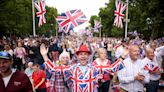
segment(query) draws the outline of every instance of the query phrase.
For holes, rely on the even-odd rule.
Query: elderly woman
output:
[[[107,59],[107,53],[106,49],[102,48],[99,48],[97,52],[98,56],[93,62],[92,65],[99,69],[101,73],[102,75],[103,73],[103,77],[100,81],[99,79],[99,85],[98,92],[104,92],[102,91],[107,92],[109,91],[110,79],[110,74],[108,73],[106,74],[101,71],[106,70],[104,69],[109,68],[111,63],[110,60]]]
[[[63,71],[64,73],[64,69],[69,68],[67,66],[70,62],[70,56],[68,52],[64,51],[60,54],[59,59],[60,60],[56,63],[59,63],[55,66],[56,68],[56,69],[60,70],[58,71],[52,72],[51,80],[52,84],[51,91],[54,92],[69,92],[69,90],[64,78]]]

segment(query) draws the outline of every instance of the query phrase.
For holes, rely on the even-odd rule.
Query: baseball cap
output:
[[[11,55],[7,52],[3,51],[0,51],[0,59],[6,59],[10,60],[11,59]]]

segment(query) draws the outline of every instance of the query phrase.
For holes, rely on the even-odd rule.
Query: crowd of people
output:
[[[137,37],[134,39],[127,39],[123,40],[118,38],[108,38],[88,37],[67,36],[60,38],[51,37],[49,38],[43,37],[37,37],[15,38],[5,37],[2,39],[0,39],[0,90],[3,92],[159,92],[159,84],[164,84],[164,83],[159,81],[163,78],[163,71],[164,65],[163,61],[164,51],[164,40],[156,40],[146,41]]]

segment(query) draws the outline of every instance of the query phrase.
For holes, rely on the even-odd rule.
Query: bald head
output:
[[[138,49],[140,48],[136,45],[131,44],[129,47],[129,50]]]
[[[129,48],[129,55],[132,60],[135,61],[138,59],[139,53],[139,47],[136,45],[130,45]]]
[[[150,59],[151,61],[154,57],[154,49],[152,48],[146,48],[145,52],[146,50],[146,57]]]

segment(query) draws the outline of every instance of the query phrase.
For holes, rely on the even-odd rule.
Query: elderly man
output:
[[[159,84],[159,79],[161,78],[161,74],[162,70],[161,71],[162,61],[162,56],[164,56],[164,46],[160,46],[162,47],[156,48],[156,52],[155,53],[154,48],[146,48],[146,56],[143,60],[143,62],[148,66],[146,67],[150,67],[148,70],[149,70],[150,74],[150,83],[146,84],[146,92],[157,92]],[[150,66],[154,66],[152,67]]]
[[[30,81],[27,75],[17,70],[11,68],[12,62],[10,54],[6,52],[2,52],[1,50],[0,55],[0,91],[3,92],[33,92],[32,86]]]
[[[120,92],[143,92],[144,90],[144,84],[149,82],[149,75],[148,71],[144,70],[144,67],[141,60],[139,58],[138,60],[139,52],[139,47],[136,45],[130,45],[129,50],[129,57],[127,58],[123,61],[125,65],[125,68],[121,70],[118,72],[118,76],[120,84]]]

